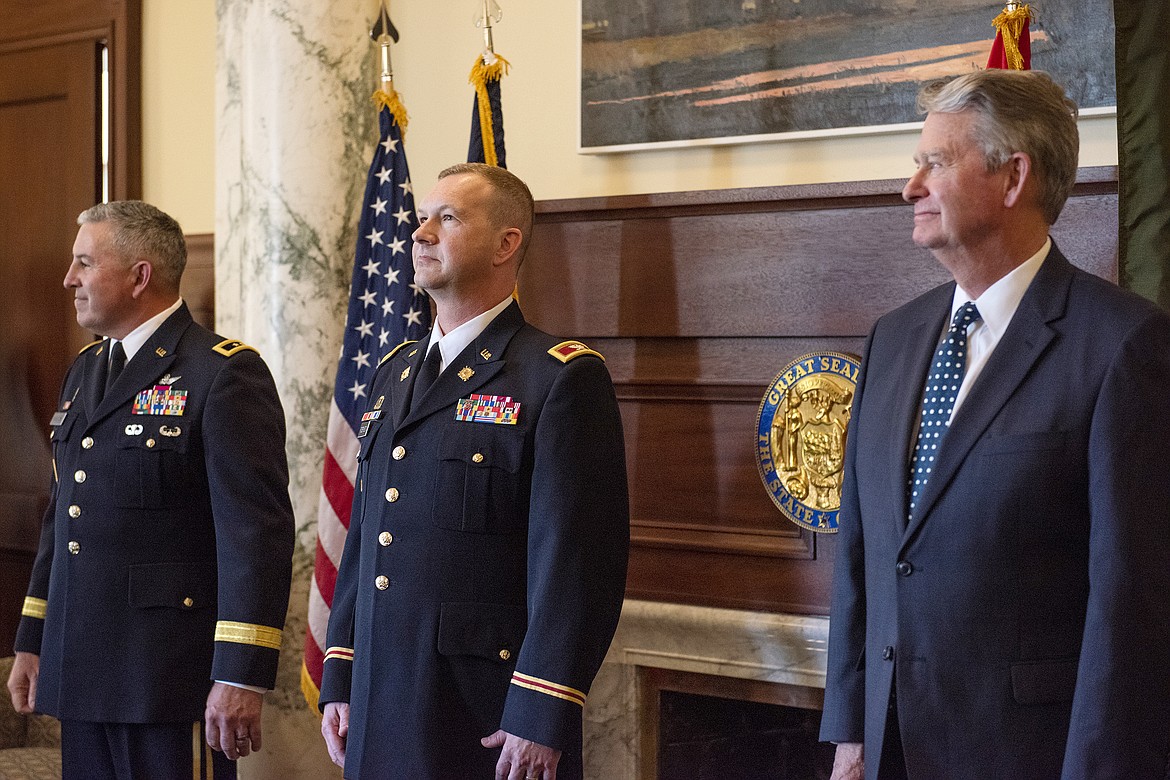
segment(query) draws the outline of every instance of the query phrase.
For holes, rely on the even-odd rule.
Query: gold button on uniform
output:
[[[388,589],[390,583],[388,577],[381,575],[376,578],[375,583],[376,588],[380,590],[384,590]]]
[[[80,549],[80,544],[76,541],[68,541],[67,547],[70,553],[75,555],[79,553]]]
[[[152,438],[148,439],[145,443],[147,448],[153,448],[157,442]]]
[[[472,461],[475,463],[482,463],[484,460],[484,456],[480,453],[476,452],[472,457]]]
[[[392,458],[395,460],[401,460],[405,457],[406,453],[406,448],[400,445],[394,448],[392,452]]]
[[[75,482],[79,483],[83,483],[86,479],[87,476],[85,470],[77,470],[74,475]]]
[[[499,654],[500,660],[507,661],[511,658],[511,652],[507,649],[500,649]]]
[[[383,546],[387,546],[391,545],[393,541],[393,534],[387,531],[383,531],[379,536],[379,543]]]
[[[68,509],[68,513],[70,517],[75,519],[80,517],[81,513],[81,508],[77,505],[71,505]]]
[[[182,602],[184,606],[189,608],[194,605],[194,600],[190,597],[185,597]]]
[[[400,496],[398,489],[392,487],[387,490],[385,494],[387,502],[396,502]]]
[[[92,437],[84,437],[81,443],[82,448],[87,450],[92,448],[94,444],[94,441]]]

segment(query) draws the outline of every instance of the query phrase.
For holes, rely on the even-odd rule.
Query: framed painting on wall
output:
[[[1004,3],[984,0],[952,0],[930,3],[913,0],[580,0],[582,27],[580,53],[580,152],[593,153],[906,130],[921,121],[914,102],[921,84],[984,67],[996,32],[991,24]],[[1116,112],[1113,5],[1095,0],[1057,0],[1032,4],[1032,67],[1048,71],[1067,88],[1086,116]]]

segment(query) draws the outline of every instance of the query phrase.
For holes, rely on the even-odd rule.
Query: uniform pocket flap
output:
[[[1022,704],[1052,704],[1072,701],[1076,685],[1078,665],[1077,660],[1059,660],[1016,663],[1011,666],[1011,675],[1013,695],[1016,702]]]
[[[512,661],[521,646],[526,629],[527,616],[526,607],[522,605],[505,605],[466,602],[462,603],[442,603],[441,608],[437,649],[440,654],[447,656],[468,655],[477,656],[500,662]]]
[[[137,424],[125,425],[124,435],[117,446],[122,449],[130,449],[159,452],[174,452],[185,453],[187,449],[187,435],[181,426],[170,426],[164,425],[151,428]]]
[[[139,564],[129,566],[129,586],[128,597],[130,606],[138,608],[169,607],[188,610],[209,607],[215,603],[217,586],[216,565],[212,563],[182,563]]]
[[[473,468],[499,468],[515,474],[520,468],[523,451],[523,436],[511,426],[494,426],[482,423],[460,422],[454,430],[445,431],[439,446],[439,458],[446,461],[460,461]]]

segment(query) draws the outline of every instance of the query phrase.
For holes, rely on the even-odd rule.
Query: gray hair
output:
[[[438,176],[439,181],[449,176],[467,174],[477,176],[489,184],[493,192],[494,218],[499,226],[518,228],[522,234],[522,243],[517,252],[518,266],[523,260],[530,242],[534,215],[534,199],[529,188],[519,177],[505,169],[480,163],[458,163],[441,171]]]
[[[177,221],[157,208],[142,201],[127,200],[98,204],[84,211],[77,218],[77,224],[110,223],[113,227],[111,240],[115,250],[128,262],[140,257],[148,259],[163,285],[177,292],[187,260],[187,248],[182,230]]]
[[[986,69],[924,86],[918,96],[918,110],[928,113],[955,113],[971,110],[975,117],[973,141],[982,147],[988,172],[994,171],[1006,163],[1014,153],[1021,152],[1028,155],[1041,189],[1040,206],[1049,225],[1055,223],[1075,183],[1079,153],[1078,110],[1063,88],[1045,72]]]

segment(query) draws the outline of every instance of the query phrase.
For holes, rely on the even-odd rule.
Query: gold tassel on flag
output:
[[[383,88],[378,90],[373,94],[372,99],[378,109],[384,108],[388,109],[398,125],[403,138],[408,122],[407,112],[396,91],[391,83],[384,83]]]
[[[1030,46],[1028,24],[1033,19],[1029,5],[1009,2],[1005,8],[992,22],[997,31],[997,36],[987,67],[1017,70],[1030,70]]]
[[[494,166],[498,165],[493,126],[491,101],[488,91],[488,82],[500,80],[508,71],[510,64],[507,60],[493,52],[477,56],[468,80],[474,87],[476,92],[485,163]],[[486,60],[490,55],[494,60],[489,64]]]

